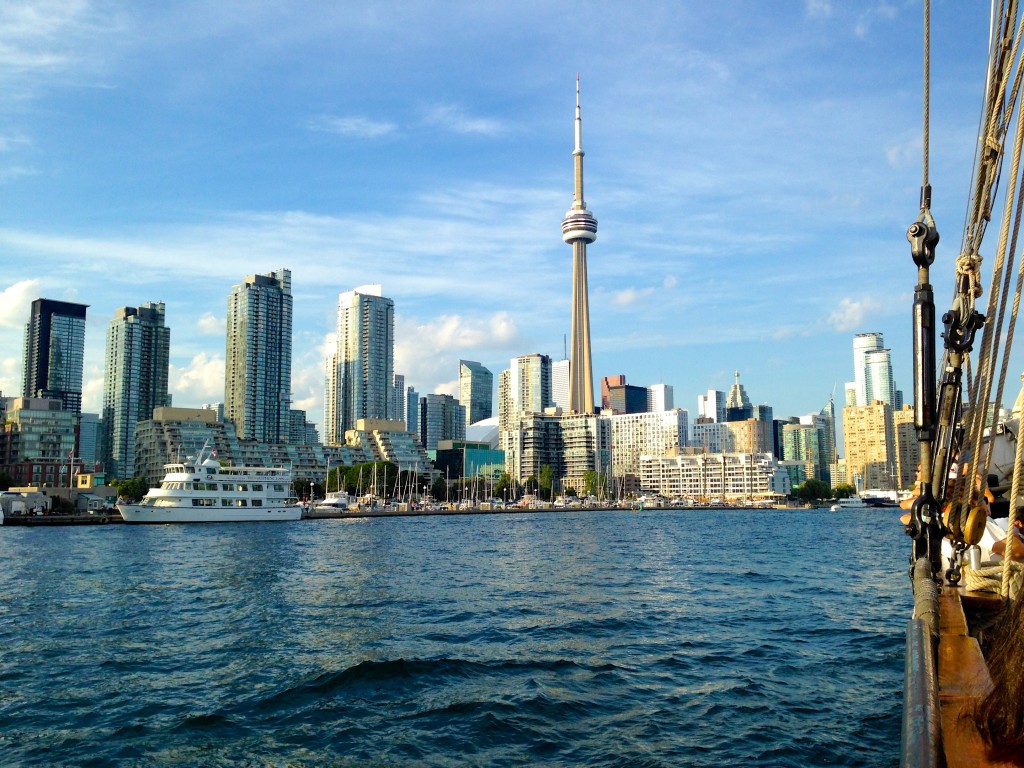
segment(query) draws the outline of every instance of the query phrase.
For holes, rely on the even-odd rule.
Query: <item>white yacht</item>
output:
[[[847,498],[839,499],[836,504],[831,505],[831,511],[843,511],[866,510],[871,508],[871,505],[866,502],[861,496],[856,495]]]
[[[159,488],[151,489],[138,504],[118,503],[117,507],[126,523],[256,522],[265,521],[299,520],[304,510],[292,493],[290,469],[257,467],[222,467],[205,447],[194,460],[164,465],[166,474]]]

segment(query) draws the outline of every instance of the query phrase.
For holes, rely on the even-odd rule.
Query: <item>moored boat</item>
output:
[[[254,522],[296,520],[301,518],[304,507],[298,503],[291,490],[292,474],[289,469],[262,467],[223,467],[204,447],[193,460],[165,465],[166,474],[158,488],[151,489],[138,504],[118,502],[117,507],[126,523]]]
[[[834,512],[839,511],[848,511],[867,510],[873,505],[868,504],[862,497],[856,495],[849,497],[840,499],[829,508]]]

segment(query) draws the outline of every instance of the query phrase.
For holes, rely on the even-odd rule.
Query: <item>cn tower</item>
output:
[[[576,84],[575,134],[574,162],[575,183],[573,204],[562,223],[563,240],[573,246],[573,275],[571,345],[569,372],[569,412],[594,414],[593,378],[592,374],[586,253],[587,244],[595,241],[597,229],[597,220],[586,207],[583,192],[583,152],[581,138],[581,123],[579,77],[577,73]]]

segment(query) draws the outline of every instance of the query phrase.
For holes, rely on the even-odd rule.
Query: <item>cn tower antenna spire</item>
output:
[[[576,99],[574,129],[575,144],[573,153],[574,163],[574,197],[572,206],[562,223],[563,240],[573,247],[572,335],[569,377],[569,412],[594,414],[593,379],[591,360],[586,246],[596,240],[597,220],[586,207],[583,192],[583,160],[579,72],[576,78]]]

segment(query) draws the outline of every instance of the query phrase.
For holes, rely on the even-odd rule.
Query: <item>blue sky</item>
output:
[[[171,388],[176,406],[222,401],[226,294],[248,274],[291,268],[294,294],[293,399],[318,422],[322,417],[324,352],[333,335],[338,293],[377,282],[396,304],[396,370],[421,392],[453,392],[460,358],[479,360],[498,374],[515,355],[539,351],[560,359],[570,322],[571,249],[560,240],[560,222],[571,203],[575,74],[581,73],[586,199],[600,226],[589,262],[594,376],[624,373],[632,384],[670,383],[678,405],[695,412],[697,395],[711,388],[727,390],[737,369],[753,402],[773,404],[777,418],[816,411],[852,377],[852,334],[880,330],[893,351],[896,382],[911,398],[910,309],[915,275],[904,233],[916,216],[921,175],[921,10],[918,2],[703,2],[674,0],[624,3],[332,2],[7,2],[0,12],[0,392],[20,395],[23,333],[32,299],[43,297],[88,303],[85,410],[100,409],[105,329],[116,308],[163,300],[172,331]],[[987,39],[987,10],[936,0],[933,9],[932,183],[941,242],[934,277],[940,314],[947,304],[969,182]]]

